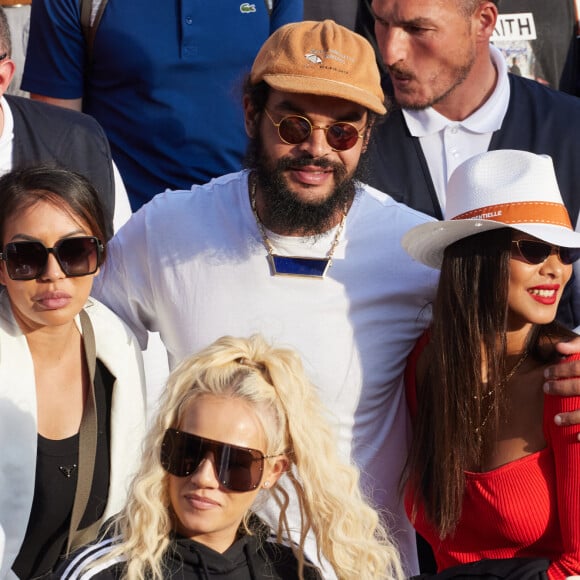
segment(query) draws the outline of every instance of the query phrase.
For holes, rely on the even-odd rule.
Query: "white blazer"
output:
[[[0,580],[17,578],[11,568],[23,542],[33,501],[37,447],[37,403],[33,361],[26,340],[14,318],[6,291],[0,290],[0,528],[3,532],[4,546],[0,554]],[[96,300],[90,297],[84,308],[90,318],[94,330],[97,357],[116,378],[113,391],[111,415],[110,466],[109,495],[102,521],[119,511],[125,502],[128,485],[139,464],[145,427],[145,393],[141,352],[132,333],[117,316]],[[76,323],[80,331],[80,322],[77,315]]]

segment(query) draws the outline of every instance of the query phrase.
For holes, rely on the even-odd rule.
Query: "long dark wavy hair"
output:
[[[438,289],[433,307],[433,317],[426,371],[417,383],[418,410],[410,452],[403,477],[403,483],[409,483],[414,495],[413,516],[419,503],[425,507],[427,517],[443,538],[454,530],[460,517],[465,485],[464,471],[479,465],[496,441],[499,423],[502,418],[503,383],[509,370],[506,366],[506,342],[508,307],[509,263],[513,229],[503,228],[470,236],[450,245],[445,251]],[[555,356],[553,349],[546,355],[546,344],[576,336],[557,322],[544,325],[535,325],[528,336],[526,346],[530,357],[544,362]],[[484,364],[487,370],[485,382],[482,369]]]

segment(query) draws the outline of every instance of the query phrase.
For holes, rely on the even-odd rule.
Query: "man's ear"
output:
[[[0,95],[4,95],[6,92],[12,80],[15,73],[15,63],[8,57],[0,62]]]
[[[475,31],[478,41],[486,47],[488,46],[489,40],[493,34],[497,22],[498,14],[498,9],[494,2],[490,1],[486,1],[481,3],[474,13],[475,23]]]
[[[257,136],[258,128],[259,115],[253,106],[249,97],[244,95],[243,101],[245,130],[247,135],[250,139],[254,139]]]
[[[362,140],[362,149],[361,153],[366,153],[370,140],[373,129],[377,118],[373,116],[372,120],[367,124]]]

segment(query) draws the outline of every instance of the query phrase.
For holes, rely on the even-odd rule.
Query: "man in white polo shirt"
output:
[[[420,0],[372,0],[377,44],[389,75],[393,96],[398,106],[376,130],[369,147],[369,183],[414,208],[441,219],[448,179],[456,167],[475,154],[494,149],[518,149],[548,154],[553,158],[562,196],[572,220],[576,222],[580,207],[580,196],[577,192],[580,181],[580,165],[576,148],[580,131],[580,99],[552,90],[537,82],[508,73],[506,62],[497,48],[489,43],[497,24],[498,10],[496,3],[488,0],[443,0],[437,3]],[[575,304],[570,290],[561,302],[559,320],[571,327],[580,325],[580,304]]]

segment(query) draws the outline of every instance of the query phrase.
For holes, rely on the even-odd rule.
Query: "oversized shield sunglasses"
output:
[[[225,488],[235,492],[245,492],[253,490],[259,486],[262,479],[265,459],[277,456],[266,456],[259,450],[233,445],[201,437],[174,429],[168,429],[165,433],[162,443],[160,457],[163,468],[169,473],[178,477],[187,477],[196,471],[202,461],[209,456],[213,461],[218,480]]]

